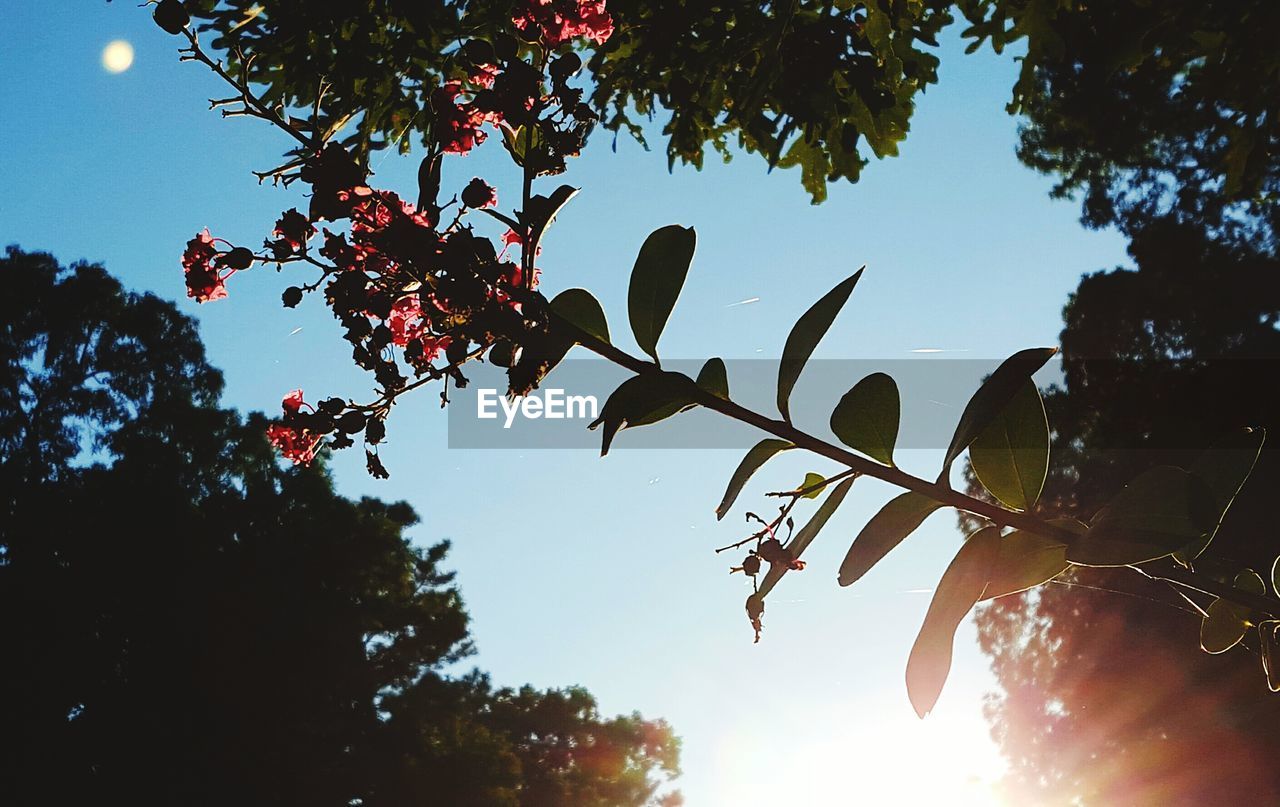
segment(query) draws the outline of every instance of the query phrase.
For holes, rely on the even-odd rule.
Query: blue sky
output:
[[[902,684],[906,659],[935,583],[959,540],[951,517],[939,513],[860,583],[847,590],[834,585],[835,569],[857,530],[895,491],[873,480],[862,480],[807,555],[809,570],[789,576],[770,599],[764,641],[754,647],[742,610],[745,585],[711,549],[740,537],[742,508],[828,464],[785,455],[754,479],[734,514],[717,524],[713,512],[740,451],[616,451],[603,460],[588,450],[466,451],[446,448],[444,416],[430,392],[397,407],[383,459],[394,475],[384,483],[366,477],[358,451],[338,455],[334,465],[341,493],[408,499],[424,518],[412,535],[422,543],[448,538],[481,653],[476,662],[503,684],[586,685],[608,713],[631,711],[666,717],[684,739],[682,787],[690,805],[871,802],[911,804],[941,792],[953,803],[984,803],[1000,766],[981,716],[982,695],[994,685],[968,625],[961,631],[952,677],[934,715],[916,720]],[[859,184],[833,186],[828,203],[812,207],[793,172],[766,173],[757,157],[667,173],[664,157],[620,137],[616,155],[601,135],[564,179],[582,189],[544,241],[544,289],[586,286],[602,300],[617,341],[633,348],[625,331],[626,275],[646,233],[670,222],[697,227],[698,256],[662,343],[666,357],[775,358],[793,320],[837,281],[865,262],[869,270],[816,356],[898,361],[925,347],[954,350],[967,358],[999,358],[1023,347],[1056,344],[1062,306],[1081,273],[1126,263],[1120,236],[1080,229],[1074,204],[1048,200],[1050,181],[1019,166],[1014,155],[1016,124],[1003,110],[1017,66],[1008,56],[965,55],[952,37],[944,42],[942,81],[922,99],[901,158],[871,163]],[[314,298],[293,312],[279,307],[279,292],[292,281],[267,268],[235,277],[228,300],[200,307],[185,299],[178,257],[186,240],[205,225],[233,242],[258,243],[282,209],[306,204],[299,192],[259,186],[249,171],[270,167],[288,144],[260,121],[220,119],[204,102],[223,90],[205,69],[177,62],[176,45],[133,3],[15,4],[0,31],[0,166],[7,192],[0,200],[0,241],[103,263],[129,286],[171,298],[200,321],[211,359],[226,372],[228,406],[274,411],[285,390],[366,397],[370,382],[350,366],[336,325]],[[495,143],[446,166],[446,188],[480,174],[512,189],[501,148]],[[415,159],[375,157],[376,183],[413,195]],[[112,75],[101,67],[102,49],[113,39],[130,40],[137,53],[132,69]],[[940,452],[919,450],[901,455],[901,466],[922,476],[935,473]]]

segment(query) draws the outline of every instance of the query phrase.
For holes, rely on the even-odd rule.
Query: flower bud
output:
[[[558,82],[563,82],[573,75],[581,68],[582,64],[580,57],[571,51],[558,57],[552,61],[549,67],[549,71],[552,79]]]
[[[218,262],[223,266],[236,270],[244,270],[250,268],[253,262],[254,258],[252,251],[245,247],[236,247],[231,250],[221,255]]]
[[[177,35],[181,33],[190,21],[190,17],[180,0],[160,0],[153,13],[153,18],[158,25],[169,34]]]
[[[493,44],[481,39],[472,39],[463,44],[459,51],[459,55],[464,62],[471,66],[478,66],[488,64],[492,64],[498,60]]]
[[[336,420],[336,426],[339,431],[348,434],[353,434],[358,433],[365,428],[366,422],[366,417],[364,413],[352,410],[344,414]]]
[[[479,209],[495,205],[497,201],[495,189],[479,178],[473,178],[462,192],[461,197],[463,204],[470,208]]]

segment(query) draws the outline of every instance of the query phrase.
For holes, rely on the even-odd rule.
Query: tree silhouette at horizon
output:
[[[4,406],[0,412],[0,483],[5,511],[0,528],[0,644],[5,658],[0,722],[8,751],[0,768],[8,803],[275,804],[675,805],[680,797],[666,786],[677,773],[679,743],[666,723],[631,715],[604,719],[586,689],[498,688],[481,672],[459,667],[472,650],[461,595],[442,566],[449,544],[415,547],[404,533],[418,518],[409,504],[341,498],[324,467],[283,469],[264,435],[266,420],[217,407],[222,376],[207,364],[193,322],[165,300],[126,292],[100,267],[82,264],[63,270],[51,256],[10,248],[0,262],[0,274],[11,293],[3,299]]]

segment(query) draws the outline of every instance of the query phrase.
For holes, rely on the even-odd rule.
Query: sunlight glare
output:
[[[106,45],[102,52],[102,66],[108,73],[119,74],[124,72],[132,66],[134,59],[134,50],[131,44],[124,40],[114,40]]]
[[[856,725],[841,725],[837,719],[811,722],[813,741],[793,744],[779,743],[776,738],[752,737],[753,731],[736,731],[723,739],[719,751],[720,803],[744,807],[787,804],[820,807],[858,804],[885,807],[932,805],[955,807],[995,807],[1002,803],[997,786],[1005,764],[992,744],[974,740],[985,736],[988,729],[980,716],[938,715],[945,719],[920,721],[887,712],[879,715],[864,713]]]

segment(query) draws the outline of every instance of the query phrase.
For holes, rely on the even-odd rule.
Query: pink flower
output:
[[[307,218],[296,209],[291,209],[282,214],[281,218],[277,221],[273,234],[280,236],[296,252],[316,233],[316,229]]]
[[[456,99],[462,91],[460,82],[449,82],[435,90],[432,94],[431,104],[437,116],[436,123],[436,137],[443,147],[446,153],[465,154],[485,140],[486,135],[479,127],[493,116],[483,112],[470,103],[459,104]]]
[[[481,64],[476,67],[474,72],[468,79],[470,83],[484,89],[488,89],[492,88],[500,71],[497,66],[488,64]]]
[[[512,21],[519,30],[526,33],[536,31],[544,44],[553,48],[572,39],[584,37],[602,45],[610,38],[614,30],[613,21],[606,9],[604,0],[519,0]]]
[[[295,389],[284,396],[282,403],[282,407],[286,414],[296,414],[305,403],[303,399],[304,394],[302,389]]]
[[[321,445],[322,437],[317,435],[313,435],[306,430],[280,424],[272,424],[267,429],[266,433],[270,442],[285,458],[290,460],[296,465],[300,464],[306,467],[313,461]]]
[[[200,303],[221,299],[227,296],[225,281],[235,270],[222,276],[213,264],[218,252],[214,245],[214,240],[207,227],[187,243],[181,261],[184,271],[188,297],[196,299]]]
[[[429,362],[434,361],[449,345],[452,341],[451,337],[447,335],[437,337],[433,337],[428,335],[421,338],[423,346],[423,354],[422,361]]]
[[[421,337],[424,331],[425,323],[419,298],[415,293],[397,300],[392,306],[390,315],[386,323],[393,336],[393,343],[402,347],[412,340]]]

